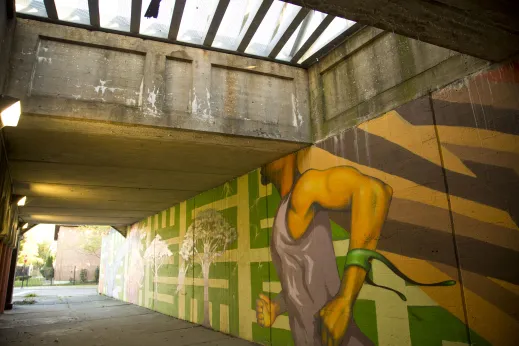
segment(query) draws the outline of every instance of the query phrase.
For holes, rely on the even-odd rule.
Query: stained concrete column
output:
[[[2,248],[0,271],[0,313],[3,313],[6,300],[6,293],[8,277],[8,273],[9,273],[8,269],[10,265],[10,256],[8,256],[9,248],[6,244],[2,244]]]
[[[211,81],[211,63],[206,54],[201,59],[193,61],[193,87],[191,97],[191,116],[202,122],[215,124],[212,112],[210,91]]]
[[[144,75],[142,83],[142,105],[141,105],[144,116],[149,117],[157,117],[159,118],[164,117],[164,103],[165,89],[164,76],[166,61],[165,55],[150,51],[146,54],[144,70]]]
[[[13,296],[14,286],[16,267],[18,252],[19,244],[19,240],[16,247],[12,250],[12,251],[10,267],[9,276],[7,285],[6,296],[5,310],[11,310],[13,306],[12,301]]]

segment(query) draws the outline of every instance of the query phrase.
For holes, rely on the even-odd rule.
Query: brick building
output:
[[[83,268],[87,270],[87,280],[91,281],[95,280],[95,269],[99,266],[100,260],[99,253],[92,252],[82,249],[82,244],[84,244],[87,238],[85,232],[92,232],[90,231],[80,230],[76,227],[61,226],[57,235],[57,246],[55,262],[55,281],[68,281],[73,277],[78,283],[80,280],[80,272]]]

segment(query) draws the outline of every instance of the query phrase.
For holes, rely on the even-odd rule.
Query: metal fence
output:
[[[50,273],[47,268],[41,268],[25,266],[17,266],[15,273],[15,281],[14,286],[17,287],[40,286],[47,286],[53,284]]]
[[[34,268],[23,266],[17,266],[15,274],[15,287],[28,287],[39,286],[62,285],[76,285],[96,283],[98,279],[98,268],[80,268],[76,266],[58,266],[55,268]]]

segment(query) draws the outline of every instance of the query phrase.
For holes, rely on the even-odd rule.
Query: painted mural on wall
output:
[[[288,311],[293,340],[298,345],[373,345],[372,341],[360,330],[352,317],[355,301],[365,281],[374,286],[393,290],[402,300],[407,301],[405,295],[391,288],[376,284],[367,274],[371,271],[371,262],[377,259],[389,267],[397,276],[415,285],[434,286],[450,286],[456,283],[452,280],[435,283],[419,283],[407,277],[400,271],[383,255],[375,251],[391,200],[392,188],[378,179],[363,174],[351,165],[340,165],[340,160],[335,156],[316,148],[309,148],[287,156],[267,165],[261,170],[262,184],[272,183],[280,194],[281,202],[274,217],[271,241],[271,252],[274,266],[281,282],[282,291],[272,300],[262,293],[257,301],[257,321],[261,326],[270,327],[278,316]],[[351,221],[348,225],[350,239],[341,282],[336,262],[336,255],[334,251],[330,221],[328,211],[349,212]]]
[[[519,65],[511,64],[473,76],[410,103],[292,155],[285,157],[215,189],[206,192],[135,224],[125,239],[114,230],[103,241],[100,288],[102,293],[266,345],[518,345],[519,271],[515,265],[519,260]]]

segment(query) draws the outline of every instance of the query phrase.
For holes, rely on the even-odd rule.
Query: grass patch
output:
[[[37,294],[33,293],[28,293],[30,294],[27,294],[23,297],[28,298],[32,298],[37,297]]]
[[[19,305],[31,305],[36,303],[36,300],[32,298],[27,298],[22,301],[16,301],[12,304]]]
[[[38,286],[42,286],[45,282],[45,280],[41,278],[31,278],[27,281],[24,281],[23,284],[24,287]],[[22,285],[22,281],[20,280],[16,280],[14,283],[14,287],[21,287]]]

